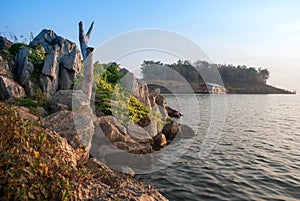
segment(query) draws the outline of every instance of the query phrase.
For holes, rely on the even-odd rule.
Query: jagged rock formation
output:
[[[74,82],[74,78],[81,68],[81,58],[79,50],[76,46],[76,44],[62,37],[56,35],[53,31],[44,29],[32,40],[28,46],[25,46],[18,49],[15,56],[11,62],[15,69],[14,72],[8,66],[8,64],[0,60],[0,74],[16,80],[15,81],[24,88],[27,96],[33,96],[40,93],[44,94],[49,101],[55,93],[60,90],[70,89]],[[37,48],[38,47],[40,52],[45,55],[45,59],[35,63],[31,57],[33,53],[33,49]],[[13,45],[11,42],[2,38],[0,41],[1,46],[0,51]]]

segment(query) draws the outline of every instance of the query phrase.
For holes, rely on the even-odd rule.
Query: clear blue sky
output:
[[[78,23],[81,19],[86,26],[94,20],[95,25],[90,45],[97,46],[115,35],[133,30],[147,28],[160,28],[174,31],[191,39],[203,49],[214,62],[232,64],[244,64],[249,66],[266,67],[271,71],[271,78],[269,83],[283,88],[300,90],[300,1],[280,0],[251,0],[247,1],[233,0],[206,1],[196,0],[103,0],[78,1],[74,0],[50,1],[38,1],[31,0],[25,1],[1,0],[0,32],[11,32],[18,36],[23,35],[29,39],[30,31],[35,35],[45,28],[54,30],[58,34],[77,43],[78,39]]]

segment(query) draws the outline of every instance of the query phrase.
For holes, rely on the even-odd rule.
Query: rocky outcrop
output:
[[[21,47],[17,52],[13,61],[16,67],[16,80],[20,85],[24,87],[27,96],[33,96],[37,94],[43,93],[49,101],[55,93],[59,90],[69,89],[74,83],[74,78],[81,68],[81,59],[79,49],[77,48],[75,43],[56,35],[53,31],[44,29],[40,33],[28,46]],[[33,63],[33,61],[30,57],[37,46],[39,51],[46,56],[45,60]],[[0,74],[14,79],[14,77],[7,67],[4,68],[0,60]],[[1,48],[8,48],[12,43],[0,37],[0,44]],[[33,75],[34,72],[39,73]]]
[[[73,147],[76,153],[76,159],[78,165],[84,165],[87,161],[89,157],[89,151],[91,147],[91,142],[94,132],[94,127],[92,115],[87,111],[81,111],[77,113],[71,111],[65,110],[61,110],[49,116],[44,119],[44,126],[45,128],[56,132],[66,139],[69,144]]]
[[[25,92],[22,86],[21,86],[13,80],[9,78],[2,76],[0,76],[0,92],[1,90],[0,96],[0,100],[4,100],[14,98],[21,98],[26,96]]]

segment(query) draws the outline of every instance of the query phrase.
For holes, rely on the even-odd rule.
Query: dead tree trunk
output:
[[[80,20],[79,27],[79,39],[81,50],[82,55],[84,63],[84,76],[82,86],[82,90],[87,96],[89,100],[91,99],[93,82],[93,68],[94,70],[93,61],[93,52],[94,48],[90,47],[88,47],[88,44],[93,27],[94,21],[91,25],[87,33],[85,35],[84,30],[83,24]]]

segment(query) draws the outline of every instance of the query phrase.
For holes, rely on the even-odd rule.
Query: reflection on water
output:
[[[199,129],[196,138],[185,155],[172,165],[158,172],[140,176],[138,177],[152,184],[170,200],[252,200],[300,200],[300,95],[226,95],[226,119],[218,142],[210,154],[205,158],[199,160],[199,151],[210,127],[212,113],[210,96],[197,95],[200,105],[187,104],[190,112],[184,114],[187,121],[192,121],[192,127]],[[167,99],[169,104],[178,109],[178,97],[168,95]],[[189,102],[189,95],[179,95],[187,103]],[[200,115],[195,113],[195,107],[199,107]],[[198,119],[198,122],[193,122],[193,119]],[[179,143],[185,143],[184,139]]]

